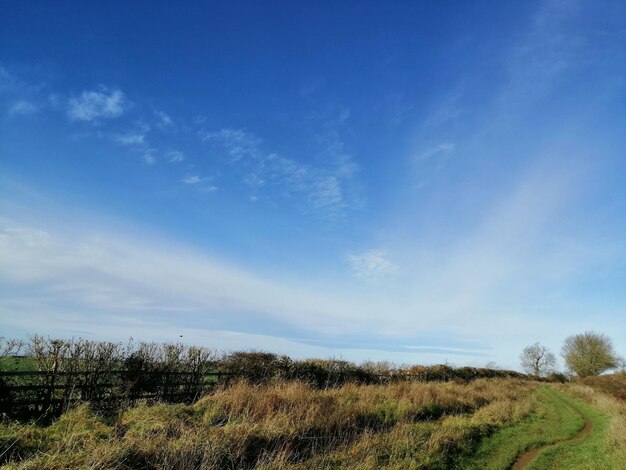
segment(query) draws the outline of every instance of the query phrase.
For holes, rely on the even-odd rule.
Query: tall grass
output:
[[[201,399],[193,405],[163,404],[133,407],[108,420],[96,415],[86,404],[70,411],[49,426],[2,424],[0,437],[4,447],[13,444],[3,457],[9,468],[41,469],[100,468],[177,468],[181,469],[354,467],[373,468],[447,468],[459,456],[472,450],[480,437],[532,410],[532,383],[508,379],[482,379],[469,383],[433,383],[403,382],[386,385],[365,385],[347,384],[339,388],[320,389],[298,381],[257,384],[240,381]]]
[[[587,385],[597,390],[599,390],[621,400],[626,401],[626,372],[619,372],[617,373],[598,376],[587,377],[580,380],[582,384]]]

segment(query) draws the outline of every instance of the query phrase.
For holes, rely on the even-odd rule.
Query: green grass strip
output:
[[[583,439],[560,443],[542,450],[537,457],[526,469],[531,470],[539,470],[560,468],[567,469],[594,469],[612,470],[623,469],[623,463],[618,462],[616,457],[608,449],[607,435],[610,418],[589,405],[568,395],[561,394],[564,399],[584,413],[592,423],[593,427],[588,435]]]
[[[511,467],[521,453],[528,449],[555,443],[569,438],[577,434],[584,426],[584,420],[576,410],[566,404],[574,401],[572,398],[547,386],[543,386],[536,391],[539,402],[539,407],[528,419],[511,426],[504,427],[482,441],[476,453],[463,463],[462,468],[471,469],[478,469],[503,470]],[[561,468],[580,468],[578,467],[557,467]],[[603,432],[603,428],[599,428],[598,432]],[[551,468],[548,463],[548,467],[536,467],[539,468]]]

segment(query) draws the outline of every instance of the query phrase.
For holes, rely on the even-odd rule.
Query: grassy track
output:
[[[523,468],[532,469],[553,469],[557,468],[578,469],[596,468],[608,469],[621,468],[606,449],[607,441],[606,437],[609,418],[590,406],[552,387],[544,386],[537,391],[538,409],[530,418],[514,426],[506,427],[498,431],[482,442],[477,452],[464,463],[464,468],[505,469],[511,468],[519,456],[529,449],[541,447],[537,455]],[[584,415],[590,422],[589,434],[578,440],[567,441],[578,434],[585,426]]]
[[[535,470],[559,468],[576,469],[622,469],[623,465],[616,460],[613,455],[607,448],[607,434],[609,423],[609,417],[585,403],[566,395],[562,395],[567,402],[582,412],[592,423],[592,427],[588,435],[580,440],[576,439],[551,446],[541,451],[533,462],[526,468]]]

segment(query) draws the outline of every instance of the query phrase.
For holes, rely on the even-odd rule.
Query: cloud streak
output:
[[[74,306],[120,313],[180,312],[213,315],[224,315],[247,312],[258,312],[294,323],[324,329],[320,320],[339,313],[335,307],[328,313],[329,300],[312,293],[300,292],[284,283],[262,278],[233,265],[187,249],[162,246],[153,242],[134,240],[108,233],[70,235],[48,229],[37,229],[26,227],[4,220],[0,237],[0,251],[8,255],[0,270],[0,277],[5,284],[16,286],[37,286],[39,294],[33,298],[46,298],[50,306],[67,303]],[[341,315],[335,321],[341,323]]]
[[[370,357],[417,361],[414,350],[421,343],[391,343],[375,336],[343,344],[351,332],[371,335],[372,325],[378,322],[375,304],[348,293],[337,295],[325,289],[312,289],[301,283],[269,277],[188,248],[154,240],[144,235],[137,239],[108,232],[94,231],[93,224],[89,234],[58,229],[30,227],[3,219],[0,231],[0,252],[7,254],[0,268],[0,312],[20,311],[24,314],[6,323],[28,333],[34,322],[46,331],[67,334],[72,330],[81,330],[108,339],[134,337],[154,340],[171,338],[172,332],[184,335],[186,340],[224,349],[244,349],[260,347],[301,356],[327,356],[339,354],[359,360],[366,354]],[[422,345],[430,349],[419,354],[420,360],[441,361],[441,356],[467,361],[468,354],[482,358],[484,351],[453,351],[432,339]]]

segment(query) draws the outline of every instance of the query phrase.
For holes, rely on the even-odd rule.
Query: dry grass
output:
[[[438,421],[402,421],[387,432],[382,433],[366,432],[353,442],[341,446],[327,453],[320,454],[311,460],[293,465],[271,464],[266,468],[355,468],[366,469],[389,468],[403,469],[420,468],[438,469],[452,468],[459,457],[472,453],[479,440],[501,426],[519,421],[532,412],[535,406],[534,396],[529,393],[532,387],[509,381],[505,383],[496,383],[485,381],[468,390],[470,394],[480,394],[483,387],[487,387],[493,395],[483,406],[478,407],[474,413],[465,413],[445,415]]]
[[[581,380],[582,383],[596,389],[613,396],[621,400],[626,401],[626,372],[620,372],[618,373],[592,377],[587,377]]]
[[[319,390],[299,382],[283,382],[270,385],[256,385],[240,382],[204,398],[193,405],[168,405],[140,406],[124,411],[114,420],[107,422],[92,413],[87,405],[71,410],[49,427],[9,424],[2,426],[2,442],[15,444],[3,458],[8,468],[57,469],[84,468],[134,468],[177,469],[216,468],[381,468],[447,468],[459,456],[472,450],[480,438],[503,424],[520,419],[533,409],[532,383],[508,379],[482,379],[468,384],[403,382],[389,385],[346,385],[336,389]]]

